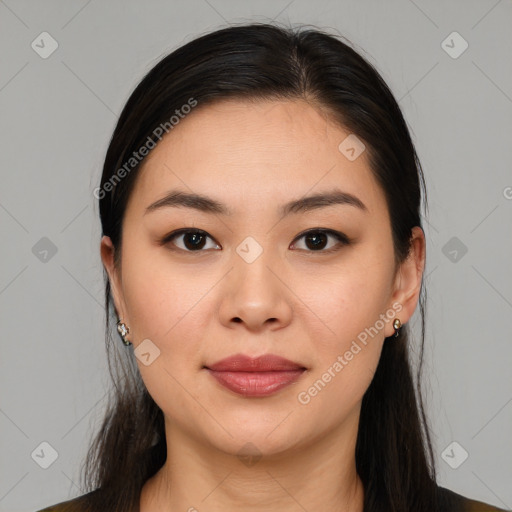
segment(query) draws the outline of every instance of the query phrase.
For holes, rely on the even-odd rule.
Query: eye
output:
[[[183,228],[168,235],[160,242],[164,245],[179,237],[183,237],[183,246],[180,247],[178,244],[174,244],[180,249],[189,252],[200,252],[204,248],[206,244],[205,242],[207,238],[213,240],[206,232],[198,229],[191,229]],[[206,249],[213,248],[211,247],[206,247]],[[218,244],[216,244],[219,248]]]
[[[307,252],[318,252],[329,253],[339,250],[343,246],[350,244],[350,239],[342,233],[332,230],[319,228],[315,228],[303,233],[297,237],[290,247],[295,248],[296,241],[304,238],[306,245]],[[173,232],[166,236],[161,242],[162,246],[171,243],[181,250],[188,252],[203,252],[202,249],[221,248],[218,244],[214,243],[212,247],[207,247],[207,239],[213,240],[213,238],[204,231],[199,229],[184,228]],[[329,238],[333,239],[337,242],[326,249],[326,242],[328,242]],[[181,246],[173,241],[181,238]],[[299,247],[303,251],[304,249]]]
[[[295,240],[305,239],[306,249],[311,249],[313,250],[308,252],[319,252],[328,253],[337,251],[343,246],[351,244],[349,238],[345,235],[343,233],[327,229],[315,228],[299,235]],[[325,246],[328,241],[329,237],[335,239],[338,243],[325,249]]]

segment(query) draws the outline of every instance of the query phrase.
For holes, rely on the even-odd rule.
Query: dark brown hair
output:
[[[389,210],[396,263],[402,263],[409,253],[412,227],[421,225],[421,198],[426,196],[424,178],[410,134],[399,107],[388,87],[373,66],[340,37],[311,27],[282,27],[275,24],[253,23],[224,28],[198,37],[163,58],[150,70],[130,96],[121,114],[107,151],[98,197],[103,235],[109,236],[114,244],[116,265],[120,264],[124,211],[144,160],[126,168],[132,155],[149,142],[158,143],[155,129],[167,123],[173,114],[193,98],[200,108],[218,101],[233,98],[253,101],[261,99],[305,99],[364,142],[372,172],[384,192]],[[375,375],[363,398],[356,449],[356,468],[365,487],[365,512],[432,512],[437,510],[435,462],[421,394],[421,377],[425,331],[425,292],[422,280],[420,296],[421,330],[420,354],[415,384],[409,359],[409,328],[404,325],[399,336],[385,342]],[[106,416],[91,446],[83,468],[84,490],[100,489],[90,495],[90,510],[128,511],[137,506],[142,486],[166,461],[166,447],[163,414],[146,390],[131,351],[111,335],[115,310],[112,302],[108,277],[105,271],[106,335],[107,351],[113,384]],[[124,167],[123,179],[112,179]]]

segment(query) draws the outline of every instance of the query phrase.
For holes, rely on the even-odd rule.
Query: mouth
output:
[[[306,370],[304,366],[284,358],[271,354],[264,355],[257,358],[252,358],[243,354],[239,354],[222,360],[214,364],[203,367],[219,384],[239,395],[246,397],[265,397],[273,394],[297,381]]]

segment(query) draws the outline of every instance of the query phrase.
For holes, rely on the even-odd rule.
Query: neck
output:
[[[355,459],[355,441],[357,437],[358,419],[343,425],[344,432],[331,432],[307,447],[284,453],[264,455],[260,458],[239,457],[199,443],[177,427],[166,422],[167,459],[164,466],[143,486],[140,503],[140,512],[173,511],[196,511],[223,512],[227,510],[281,512],[295,512],[299,510],[321,510],[325,512],[363,512],[364,488],[356,470]]]

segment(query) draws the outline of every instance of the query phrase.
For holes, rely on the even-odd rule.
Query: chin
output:
[[[227,430],[231,433],[233,437],[227,436],[222,436],[222,439],[210,439],[211,444],[219,450],[231,455],[241,457],[278,457],[294,451],[301,444],[296,429],[279,427],[275,428],[278,422],[271,429],[266,422],[261,422],[263,423],[252,425],[251,429],[231,427],[227,426]]]

